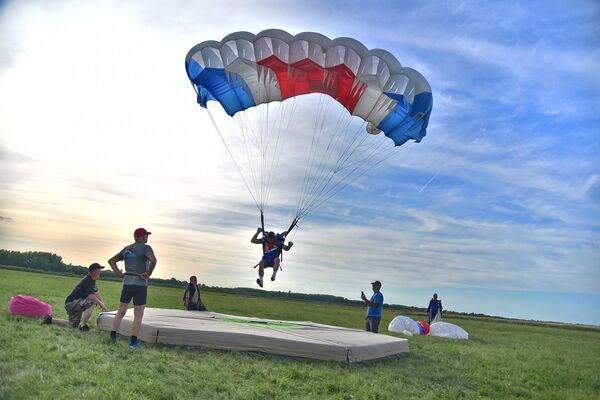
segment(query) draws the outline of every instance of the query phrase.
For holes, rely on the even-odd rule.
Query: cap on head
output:
[[[89,272],[90,272],[97,269],[102,269],[106,268],[97,263],[93,263],[89,266],[88,271]]]
[[[378,280],[375,281],[370,283],[373,285],[381,287],[382,285],[380,281]]]
[[[137,228],[134,232],[134,237],[140,237],[148,235],[152,234],[150,233],[152,232],[148,232],[146,229],[142,228]]]

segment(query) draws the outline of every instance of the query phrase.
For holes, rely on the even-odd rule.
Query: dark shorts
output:
[[[366,331],[374,333],[378,333],[380,321],[381,321],[381,317],[367,317],[366,322]]]
[[[207,311],[207,310],[203,303],[199,302],[201,303],[188,303],[187,310],[190,311]]]
[[[263,268],[274,268],[274,266],[275,260],[278,258],[272,258],[262,257],[264,258],[260,261],[263,263]]]
[[[129,304],[132,299],[134,306],[139,305],[145,305],[147,301],[147,286],[131,285],[124,285],[121,293],[120,302]]]
[[[76,327],[79,325],[83,311],[87,309],[96,305],[97,304],[93,301],[86,298],[84,299],[76,299],[68,303],[65,303],[65,309],[67,312],[69,322],[72,326]]]

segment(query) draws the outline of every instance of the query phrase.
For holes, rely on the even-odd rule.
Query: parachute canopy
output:
[[[353,115],[358,116],[368,122],[371,131],[381,130],[399,146],[411,138],[418,142],[425,136],[432,107],[432,95],[430,86],[423,76],[413,69],[404,66],[389,52],[379,49],[369,50],[359,41],[345,37],[332,40],[321,34],[313,32],[304,32],[294,36],[282,30],[270,29],[255,35],[248,32],[235,32],[218,41],[205,41],[193,47],[186,56],[186,71],[197,92],[197,101],[204,108],[209,100],[217,100],[230,116],[260,104],[283,100],[303,94],[322,93],[331,96]]]
[[[422,334],[422,329],[418,323],[409,317],[403,316],[397,316],[389,323],[388,330],[394,332],[401,333],[407,336],[414,336]]]
[[[235,32],[218,41],[205,41],[194,46],[188,53],[185,60],[186,71],[197,96],[197,102],[207,110],[213,124],[262,215],[271,195],[271,188],[298,188],[294,194],[292,190],[272,196],[280,200],[284,209],[292,198],[297,199],[297,208],[291,226],[352,182],[388,158],[397,148],[410,140],[418,142],[425,136],[432,108],[432,95],[430,85],[420,73],[402,65],[391,53],[380,49],[369,50],[357,40],[346,38],[330,39],[320,33],[304,32],[294,36],[282,30],[270,29],[259,33]],[[216,110],[212,104],[221,104]]]
[[[430,325],[429,336],[435,336],[453,339],[468,339],[469,337],[468,333],[460,327],[454,324],[443,322],[435,322]]]

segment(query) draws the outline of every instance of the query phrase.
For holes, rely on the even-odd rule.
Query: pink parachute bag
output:
[[[48,304],[39,300],[34,297],[22,295],[17,295],[10,298],[8,309],[9,314],[30,317],[36,317],[41,318],[47,315],[52,315],[52,307]]]

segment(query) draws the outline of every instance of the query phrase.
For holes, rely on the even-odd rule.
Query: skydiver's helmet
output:
[[[267,239],[271,241],[276,239],[276,236],[274,232],[273,231],[269,231],[267,235]]]

